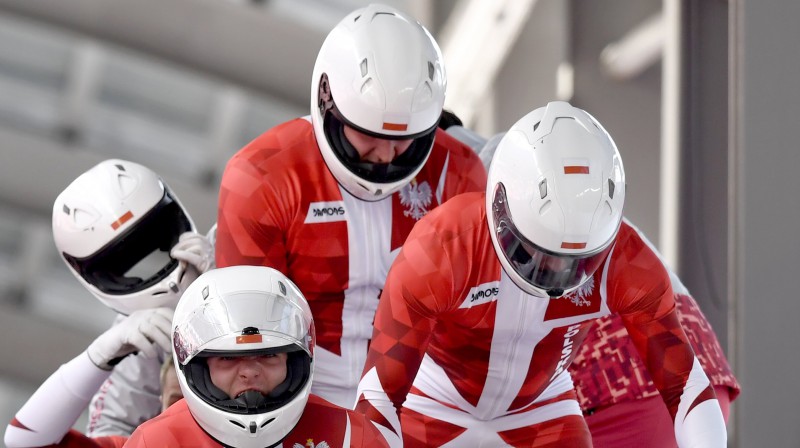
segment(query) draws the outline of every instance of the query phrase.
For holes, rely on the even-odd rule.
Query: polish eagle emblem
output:
[[[592,277],[571,294],[567,296],[572,303],[577,306],[588,306],[592,304],[588,298],[592,294],[594,287],[594,278]]]
[[[330,448],[329,444],[325,441],[322,441],[316,444],[314,443],[313,439],[307,439],[305,446],[298,443],[295,443],[292,448]]]
[[[419,220],[428,213],[427,207],[431,204],[432,198],[432,189],[426,180],[421,183],[417,183],[415,179],[414,181],[402,188],[399,193],[401,205],[405,206],[404,215],[411,217],[415,220]]]

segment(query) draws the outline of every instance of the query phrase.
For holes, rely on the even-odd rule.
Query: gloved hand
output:
[[[170,255],[183,263],[187,263],[195,268],[201,274],[214,267],[214,249],[208,237],[195,232],[186,232],[180,235],[178,243],[171,249]],[[183,266],[184,270],[187,267]]]
[[[110,370],[126,356],[138,351],[147,358],[156,357],[159,347],[168,353],[171,349],[171,323],[173,315],[173,310],[166,308],[156,308],[136,311],[98,337],[86,350],[91,361],[100,368],[104,370]]]

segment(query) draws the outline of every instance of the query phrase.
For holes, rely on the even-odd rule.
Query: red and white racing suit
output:
[[[469,193],[452,199],[417,223],[390,271],[375,319],[375,329],[359,391],[358,411],[403,435],[406,446],[592,446],[567,368],[595,318],[612,313],[619,314],[675,421],[675,434],[682,445],[725,447],[725,427],[715,395],[678,322],[669,276],[659,259],[630,226],[623,222],[611,253],[591,279],[571,295],[556,299],[543,299],[525,294],[505,275],[491,241],[486,218],[484,193]]]
[[[594,448],[651,447],[676,447],[676,443],[671,419],[643,362],[630,338],[619,315],[612,314],[598,319],[579,348],[575,358],[569,369],[573,379],[580,404],[590,430]],[[712,328],[688,290],[671,270],[669,272],[679,321],[703,369],[713,386],[726,422],[728,416],[730,403],[739,395],[740,387]]]
[[[111,372],[100,369],[92,362],[84,351],[72,360],[64,364],[44,382],[16,414],[7,427],[4,438],[5,446],[12,448],[51,446],[69,448],[120,448],[125,443],[126,437],[120,436],[109,436],[92,438],[71,429],[95,392],[108,377]]]
[[[312,126],[308,119],[296,119],[266,132],[238,152],[227,164],[220,188],[216,250],[216,262],[219,267],[235,265],[263,265],[278,269],[297,284],[309,303],[316,327],[315,374],[311,391],[334,403],[349,408],[354,406],[357,386],[364,366],[375,310],[389,267],[414,224],[430,210],[459,193],[484,190],[486,181],[486,172],[474,151],[438,129],[430,157],[415,179],[400,191],[380,201],[370,202],[357,199],[339,185],[325,163],[316,142]]]
[[[311,394],[299,422],[278,446],[289,448],[298,446],[311,448],[320,447],[386,447],[386,442],[374,424],[366,420],[363,415],[334,405]],[[131,447],[171,448],[175,447],[218,448],[222,445],[206,433],[193,418],[186,402],[182,399],[174,404],[159,416],[139,426],[124,446]]]

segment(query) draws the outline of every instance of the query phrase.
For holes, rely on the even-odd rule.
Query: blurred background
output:
[[[743,388],[730,423],[729,446],[800,446],[800,396],[793,380],[800,370],[798,355],[800,300],[792,277],[800,270],[798,232],[800,225],[800,153],[795,135],[800,125],[800,26],[800,2],[789,0],[750,2],[741,0],[383,0],[417,17],[441,43],[449,79],[447,108],[459,115],[468,127],[487,137],[507,129],[522,115],[554,99],[568,100],[594,114],[616,140],[625,162],[628,184],[626,214],[659,248],[690,289],[716,331]],[[77,175],[111,156],[139,162],[157,171],[179,196],[203,232],[215,221],[218,182],[227,159],[258,134],[288,119],[308,114],[311,73],[317,52],[327,32],[347,13],[370,2],[358,0],[0,0],[0,422],[7,422],[41,382],[61,364],[75,356],[109,326],[114,316],[77,283],[58,257],[51,236],[50,217],[53,200]]]

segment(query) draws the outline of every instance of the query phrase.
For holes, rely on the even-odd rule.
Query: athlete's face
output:
[[[355,129],[345,125],[344,130],[345,136],[359,154],[361,160],[372,163],[389,163],[408,149],[413,140],[409,139],[403,140],[395,140],[383,139],[367,135]]]
[[[207,361],[212,383],[227,394],[232,400],[248,390],[254,390],[266,395],[285,380],[287,373],[287,353],[256,356],[226,357],[210,357]]]
[[[164,374],[162,382],[161,402],[163,411],[183,397],[178,380],[177,373],[175,368],[169,368]]]

